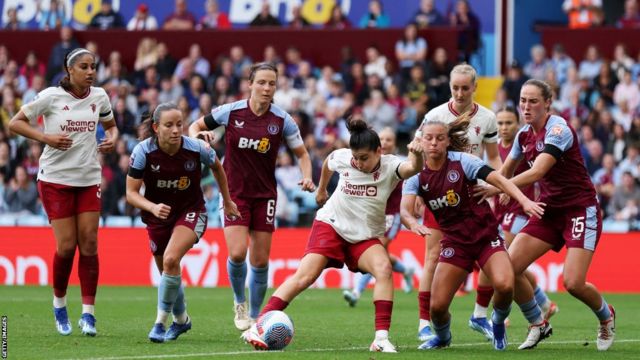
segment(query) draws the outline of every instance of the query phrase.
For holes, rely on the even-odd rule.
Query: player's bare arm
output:
[[[304,145],[292,148],[292,150],[298,160],[299,166],[303,175],[303,179],[298,183],[303,191],[314,192],[316,187],[312,179],[312,170],[311,161],[308,153]]]
[[[114,119],[110,119],[110,120],[102,122],[102,125],[105,131],[106,137],[102,139],[102,141],[98,144],[97,148],[100,153],[110,153],[114,150],[117,139],[119,135],[119,132]]]
[[[229,191],[227,179],[226,174],[217,156],[214,163],[211,167],[214,177],[219,186],[220,192],[223,198],[223,210],[226,217],[230,218],[242,218],[237,206],[232,200]]]
[[[126,183],[126,199],[128,203],[137,208],[152,213],[156,217],[160,219],[167,219],[171,211],[171,207],[165,204],[157,204],[150,201],[140,194],[140,189],[143,183],[143,179],[136,179],[130,176],[127,176]]]
[[[415,206],[417,196],[410,194],[403,194],[402,197],[400,207],[400,213],[402,224],[416,234],[422,236],[426,236],[431,234],[429,228],[419,223],[418,219],[414,216]]]
[[[328,168],[328,157],[323,163],[321,174],[316,195],[316,202],[321,208],[326,202],[329,197],[327,189],[328,184],[330,179],[334,172]]]
[[[21,109],[11,120],[9,124],[9,128],[12,132],[37,141],[44,143],[49,146],[62,151],[68,150],[72,145],[73,141],[66,133],[56,134],[47,134],[31,126],[29,120]]]
[[[399,165],[398,172],[402,179],[407,179],[412,176],[416,174],[422,170],[424,166],[424,160],[423,156],[424,146],[421,138],[414,138],[407,146],[409,153],[408,159]]]

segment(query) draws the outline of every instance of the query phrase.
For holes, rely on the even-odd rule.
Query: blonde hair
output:
[[[447,150],[465,152],[469,152],[469,141],[467,133],[471,118],[469,111],[462,114],[454,121],[448,124],[440,120],[432,119],[426,121],[423,126],[439,124],[446,128],[450,143]]]
[[[450,76],[450,78],[455,74],[469,75],[471,78],[473,84],[475,84],[477,79],[477,73],[475,69],[470,65],[463,63],[464,64],[459,64],[455,66],[454,67],[451,71]]]

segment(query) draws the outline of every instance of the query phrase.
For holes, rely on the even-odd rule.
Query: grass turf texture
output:
[[[349,308],[338,290],[324,290],[312,289],[304,292],[285,310],[294,321],[295,335],[291,344],[282,352],[256,352],[239,339],[240,332],[233,326],[232,293],[228,288],[209,289],[188,288],[186,292],[189,313],[193,321],[193,329],[174,342],[153,345],[146,337],[156,317],[156,288],[134,287],[99,287],[96,310],[98,336],[94,338],[83,336],[77,326],[81,309],[79,288],[71,287],[68,294],[68,307],[73,333],[65,338],[56,332],[52,312],[52,290],[47,287],[2,287],[0,289],[0,315],[7,316],[8,359],[198,359],[213,358],[236,359],[246,358],[293,359],[415,359],[427,357],[431,359],[459,358],[472,359],[493,359],[506,356],[519,359],[561,358],[600,359],[640,359],[640,313],[638,309],[640,294],[626,295],[607,295],[607,300],[615,306],[618,314],[616,343],[605,353],[597,351],[595,345],[597,322],[594,314],[585,306],[567,294],[552,294],[551,298],[559,304],[560,311],[552,320],[555,334],[532,351],[518,351],[517,347],[526,337],[526,324],[518,308],[514,305],[511,317],[511,325],[508,329],[509,348],[507,354],[494,351],[490,343],[466,326],[472,310],[475,293],[455,299],[451,309],[453,341],[452,348],[434,351],[420,351],[416,349],[419,343],[416,339],[418,316],[416,293],[406,294],[396,291],[390,339],[398,348],[400,354],[381,354],[367,352],[374,335],[373,323],[374,315],[370,289],[365,293],[355,308]]]

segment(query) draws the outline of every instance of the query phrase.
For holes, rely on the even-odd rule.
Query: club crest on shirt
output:
[[[377,181],[379,179],[380,175],[380,171],[376,171],[373,173],[373,177],[374,181]]]
[[[277,124],[271,123],[267,126],[267,129],[268,133],[272,135],[276,135],[279,131],[279,127]]]
[[[90,106],[92,110],[93,114],[94,112],[95,114],[96,106],[95,104],[91,104]]]
[[[185,162],[184,167],[186,171],[191,171],[195,170],[196,166],[196,165],[195,161],[191,160],[187,160],[189,161]]]
[[[444,249],[441,252],[441,256],[445,258],[450,258],[454,256],[455,255],[455,251],[453,248],[449,247]]]
[[[475,131],[477,137],[480,133],[480,126],[475,126]]]
[[[460,175],[457,170],[450,170],[447,174],[447,178],[449,182],[454,183],[458,181],[460,177]]]
[[[539,139],[536,143],[536,149],[539,153],[540,152],[544,150],[544,142],[540,140]]]

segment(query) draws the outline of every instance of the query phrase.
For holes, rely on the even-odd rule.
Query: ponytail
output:
[[[359,149],[366,149],[376,151],[381,145],[380,139],[377,133],[362,119],[353,117],[349,120],[348,129],[351,135],[349,142],[350,149],[354,150]]]

